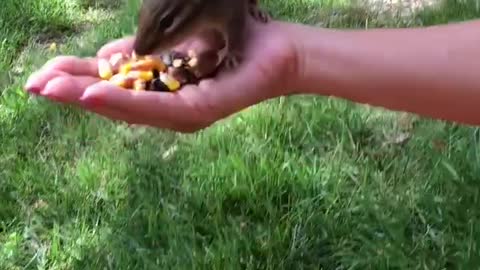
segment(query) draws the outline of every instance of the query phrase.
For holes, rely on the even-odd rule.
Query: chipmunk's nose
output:
[[[149,41],[137,36],[134,41],[133,48],[132,48],[135,53],[140,56],[144,55],[148,55],[153,49],[151,45],[149,45]]]
[[[161,38],[157,38],[159,36],[152,33],[145,34],[139,32],[135,37],[132,50],[139,56],[144,56],[157,53],[169,48],[171,43],[166,42],[162,42]]]

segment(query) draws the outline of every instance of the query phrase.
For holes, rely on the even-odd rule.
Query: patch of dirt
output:
[[[53,42],[60,43],[66,40],[68,36],[74,35],[79,33],[83,30],[77,26],[76,28],[68,31],[62,32],[64,31],[60,31],[41,33],[36,36],[32,38],[31,42],[36,43],[34,44],[45,45],[50,44]]]
[[[415,18],[415,14],[425,9],[439,7],[443,0],[354,0],[348,7],[337,10],[330,10],[320,11],[317,26],[324,27],[332,26],[333,27],[343,27],[344,25],[348,25],[354,27],[366,28],[370,25],[378,26],[397,25],[409,25]]]
[[[31,39],[19,49],[19,53],[17,58],[11,65],[10,70],[4,75],[0,74],[0,86],[2,86],[3,82],[10,85],[12,77],[17,77],[24,73],[24,68],[27,63],[27,58],[29,62],[36,57],[31,55],[31,51],[40,49],[54,53],[57,51],[57,47],[60,46],[66,42],[72,37],[80,35],[89,30],[97,24],[101,22],[112,18],[113,14],[109,11],[98,9],[90,9],[83,14],[79,15],[79,20],[71,27],[54,31],[39,33],[35,36],[31,37]]]
[[[361,0],[361,5],[369,6],[372,11],[382,16],[393,16],[403,18],[407,18],[413,16],[417,12],[427,8],[431,8],[437,6],[441,3],[441,0]]]
[[[110,10],[119,8],[123,3],[125,1],[119,0],[81,0],[81,6],[84,8],[99,8],[106,9]]]

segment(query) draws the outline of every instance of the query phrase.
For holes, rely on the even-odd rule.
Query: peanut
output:
[[[160,76],[160,80],[168,87],[170,91],[174,91],[178,90],[181,86],[179,81],[178,81],[167,73],[161,73]]]
[[[133,84],[134,86],[134,90],[139,91],[147,90],[146,89],[146,81],[141,79],[136,79],[138,80],[135,80]]]

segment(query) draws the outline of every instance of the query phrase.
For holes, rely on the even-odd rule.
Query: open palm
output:
[[[133,36],[111,42],[100,49],[94,58],[80,58],[73,56],[60,56],[49,61],[42,69],[31,75],[25,87],[28,91],[62,103],[73,104],[113,120],[119,120],[134,124],[146,125],[183,132],[193,132],[206,127],[219,120],[256,103],[287,93],[290,88],[290,78],[295,78],[298,58],[294,44],[289,38],[284,23],[272,21],[268,24],[261,24],[250,20],[249,25],[251,32],[247,45],[247,50],[244,63],[232,72],[221,72],[214,78],[202,80],[198,85],[185,85],[181,91],[171,93],[140,91],[126,91],[98,78],[97,62],[99,58],[107,58],[111,55],[118,52],[131,53],[133,42]],[[183,50],[189,48],[183,44]]]

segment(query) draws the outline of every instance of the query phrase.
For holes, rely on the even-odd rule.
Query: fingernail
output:
[[[37,95],[40,93],[41,89],[38,87],[34,87],[34,86],[32,87],[27,87],[26,89],[29,93]]]
[[[96,97],[90,97],[85,98],[81,98],[80,101],[84,106],[92,108],[95,107],[99,107],[103,105],[104,103],[105,102],[101,99]]]

